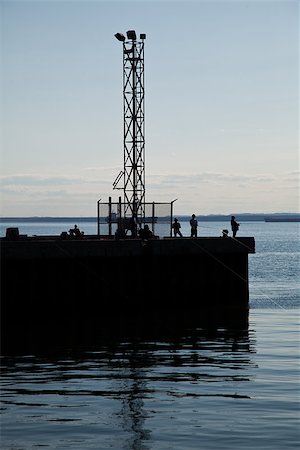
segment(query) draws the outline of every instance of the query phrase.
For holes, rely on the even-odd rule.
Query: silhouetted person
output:
[[[236,222],[235,217],[236,216],[231,216],[231,227],[233,235],[233,237],[235,237],[237,232],[239,228],[239,224]]]
[[[119,240],[120,239],[125,239],[126,237],[126,235],[124,227],[120,224],[117,229],[115,233],[115,239]]]
[[[82,236],[82,232],[81,234],[80,230],[76,224],[75,223],[74,228],[69,230],[70,236],[75,236],[77,238],[81,238]]]
[[[152,238],[153,236],[153,234],[151,230],[150,230],[148,225],[145,225],[143,229],[142,227],[139,231],[139,235],[142,240],[146,240]]]
[[[74,226],[74,233],[76,238],[81,237],[81,233],[80,230],[76,224]]]
[[[137,229],[136,222],[134,217],[133,215],[130,219],[130,227],[131,235],[134,239],[136,237],[137,233]]]
[[[179,219],[175,218],[173,223],[172,226],[174,233],[175,238],[177,235],[178,234],[181,238],[182,236],[182,234],[180,230],[181,226],[181,225],[178,220]]]
[[[229,233],[227,229],[223,229],[222,232],[222,237],[227,238],[228,238],[228,233]]]
[[[198,222],[195,216],[195,214],[192,214],[192,218],[190,219],[191,233],[191,237],[197,237],[197,232]]]

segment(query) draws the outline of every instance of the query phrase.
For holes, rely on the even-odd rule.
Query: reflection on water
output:
[[[222,436],[233,419],[225,412],[230,405],[234,407],[232,412],[237,422],[239,409],[244,409],[251,398],[249,383],[253,378],[255,343],[254,333],[247,330],[235,330],[221,329],[213,330],[193,329],[183,335],[170,336],[166,339],[144,339],[136,337],[98,343],[92,347],[67,349],[36,355],[8,356],[2,358],[2,449],[29,449],[36,445],[51,448],[87,449],[92,448],[108,449],[199,448],[199,440],[218,435]],[[222,418],[222,426],[218,420],[219,414]],[[223,448],[227,448],[225,439]]]

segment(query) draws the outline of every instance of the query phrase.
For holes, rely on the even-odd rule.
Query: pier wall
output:
[[[215,322],[225,318],[234,321],[247,318],[249,298],[248,277],[248,254],[255,251],[254,238],[234,238],[175,238],[151,240],[144,242],[140,240],[110,240],[90,239],[78,240],[43,239],[20,239],[16,241],[1,240],[1,322],[2,336],[4,340],[30,335],[38,336],[47,333],[76,333],[84,328],[86,333],[93,326],[100,333],[105,330],[133,329],[146,326],[155,327],[165,327],[178,323],[194,323],[200,326],[204,323]]]

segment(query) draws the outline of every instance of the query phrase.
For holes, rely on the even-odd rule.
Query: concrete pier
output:
[[[139,330],[148,328],[164,328],[178,324],[192,324],[200,327],[207,324],[222,325],[224,320],[242,327],[247,323],[249,298],[248,281],[248,255],[255,252],[254,237],[226,238],[173,238],[155,239],[144,242],[139,239],[113,240],[86,236],[80,240],[63,240],[59,237],[29,238],[20,236],[15,240],[1,239],[1,315],[2,345],[25,338],[38,339],[46,335],[54,337],[65,335],[75,336],[79,333],[98,333]]]

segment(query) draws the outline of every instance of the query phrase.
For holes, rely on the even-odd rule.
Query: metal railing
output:
[[[116,236],[117,233],[121,233],[124,237],[132,238],[136,237],[140,229],[147,225],[155,236],[158,228],[163,229],[167,235],[172,236],[173,209],[173,205],[176,199],[169,203],[160,203],[154,202],[144,203],[144,209],[145,213],[143,217],[134,217],[130,215],[130,210],[127,203],[123,203],[120,196],[118,202],[113,202],[110,196],[108,202],[101,202],[101,199],[97,201],[97,232],[98,236]]]

